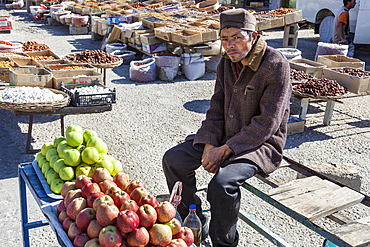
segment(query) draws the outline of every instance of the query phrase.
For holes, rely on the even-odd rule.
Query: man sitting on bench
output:
[[[195,195],[196,191],[195,170],[202,166],[205,170],[214,175],[208,186],[207,199],[211,206],[211,218],[209,232],[213,246],[237,246],[239,237],[236,228],[241,196],[239,188],[245,180],[252,177],[260,170],[267,175],[278,168],[282,160],[282,152],[285,145],[287,133],[287,122],[289,115],[289,103],[291,95],[290,68],[287,59],[278,51],[268,46],[255,30],[256,18],[244,9],[235,9],[222,12],[220,16],[220,34],[223,47],[226,53],[218,65],[214,93],[210,102],[210,107],[203,122],[201,127],[195,135],[187,137],[186,141],[167,151],[163,158],[163,167],[169,190],[178,181],[183,182],[182,202],[177,209],[183,219],[187,216],[189,205],[196,204],[197,214],[203,223],[202,240],[208,236],[207,220],[202,213],[200,198]]]

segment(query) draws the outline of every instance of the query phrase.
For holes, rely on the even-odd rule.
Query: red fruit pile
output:
[[[91,178],[84,175],[78,176],[75,182],[66,182],[61,190],[61,194],[64,198],[57,207],[58,218],[63,227],[75,247],[83,247],[100,246],[104,247],[143,246],[157,246],[184,247],[191,246],[194,240],[194,236],[190,228],[182,227],[180,221],[175,218],[176,210],[172,204],[166,201],[159,203],[156,198],[147,191],[143,183],[137,180],[129,181],[129,176],[122,172],[117,173],[113,179],[106,168],[97,168],[94,172]]]

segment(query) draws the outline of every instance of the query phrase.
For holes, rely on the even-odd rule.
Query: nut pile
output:
[[[43,44],[40,44],[34,41],[28,41],[24,43],[22,48],[23,52],[28,51],[37,51],[50,50],[50,49],[47,45]]]
[[[290,79],[293,80],[299,81],[307,79],[313,78],[313,76],[308,74],[301,70],[297,71],[299,70],[290,69]]]
[[[99,64],[105,64],[118,62],[120,59],[117,57],[103,51],[97,50],[86,50],[77,54],[67,55],[65,58],[72,62],[80,63]]]
[[[42,55],[40,56],[32,56],[30,57],[34,60],[40,61],[49,60],[56,60],[57,58],[53,56]]]
[[[209,13],[212,14],[219,14],[227,10],[232,9],[232,7],[222,6],[218,8],[218,9],[211,12]]]
[[[341,69],[336,69],[335,71],[342,73],[347,74],[354,76],[361,77],[370,76],[370,72],[364,71],[359,69],[349,68],[345,68]]]
[[[96,94],[109,93],[111,92],[109,88],[102,87],[102,86],[95,85],[93,86],[88,86],[70,89],[69,90],[73,93],[79,93],[80,95],[89,94]]]
[[[342,86],[336,81],[323,78],[321,79],[311,78],[313,79],[308,79],[308,81],[300,83],[300,84],[293,86],[293,90],[295,90],[302,93],[309,94],[315,96],[340,96],[345,94],[348,93],[348,89]]]
[[[6,102],[17,103],[29,103],[48,102],[52,102],[62,100],[64,99],[64,95],[60,94],[57,94],[45,88],[41,89],[38,87],[12,87],[8,88],[3,89],[5,90],[0,90],[0,101]]]

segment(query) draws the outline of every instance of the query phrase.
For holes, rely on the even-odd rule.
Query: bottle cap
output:
[[[191,204],[189,208],[191,210],[195,210],[196,208],[197,207],[193,204]]]

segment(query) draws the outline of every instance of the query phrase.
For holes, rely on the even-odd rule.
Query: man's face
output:
[[[247,32],[237,28],[229,27],[231,28],[223,28],[221,31],[221,39],[222,45],[227,54],[231,60],[234,63],[242,61],[248,54],[252,47],[256,36],[255,32],[252,39],[250,39]]]
[[[350,0],[350,4],[348,9],[350,9],[354,8],[356,4],[356,0],[352,0],[351,2]]]

